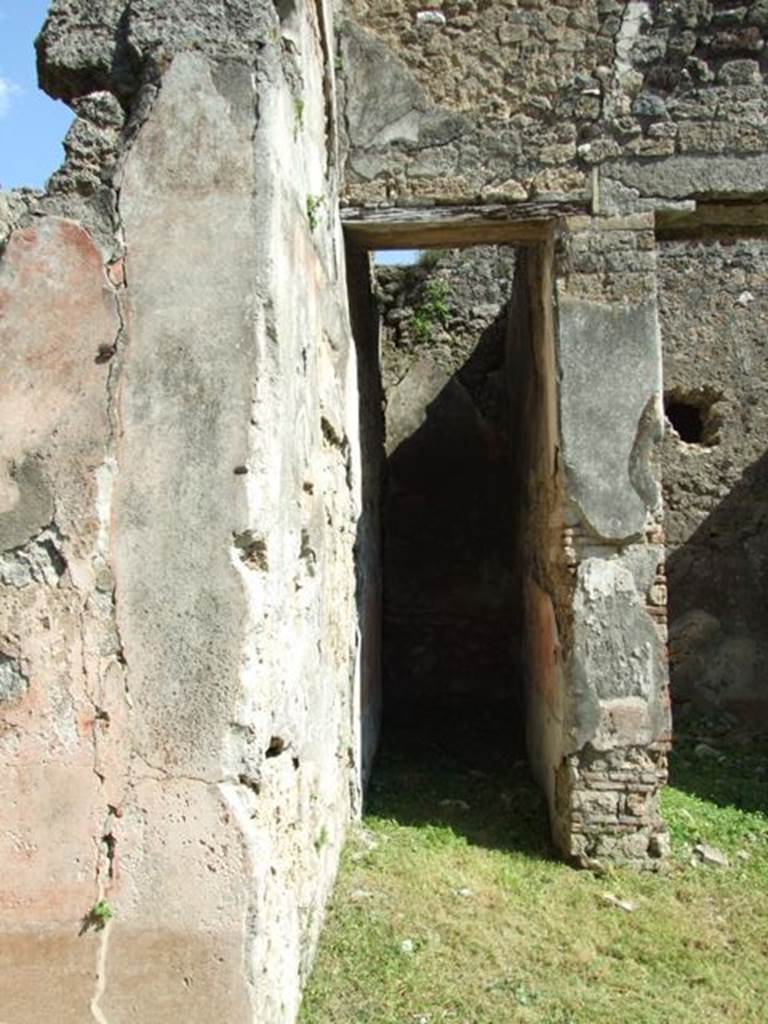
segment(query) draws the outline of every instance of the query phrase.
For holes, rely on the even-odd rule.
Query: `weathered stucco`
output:
[[[669,421],[662,450],[669,578],[670,630],[670,666],[673,696],[679,714],[704,712],[726,727],[760,731],[768,722],[766,596],[766,429],[768,425],[765,330],[768,295],[766,276],[768,250],[762,238],[692,243],[672,241],[660,245],[659,280],[667,407],[679,402],[699,412],[700,437],[684,439]]]
[[[766,215],[766,5],[595,0],[445,1],[425,20],[412,2],[353,0],[333,5],[289,0],[55,0],[37,48],[41,84],[75,110],[64,162],[45,190],[0,194],[0,423],[0,743],[5,881],[0,888],[0,1001],[8,1024],[50,1017],[65,1023],[180,1020],[293,1024],[343,841],[373,759],[381,707],[381,505],[385,432],[377,327],[366,247],[520,243],[501,377],[512,440],[493,485],[515,492],[513,560],[531,765],[548,797],[554,840],[569,859],[657,866],[667,844],[658,804],[670,735],[666,656],[666,578],[659,461],[667,468],[673,672],[682,704],[749,717],[764,714],[764,386],[764,242]],[[459,329],[427,365],[389,350],[389,442],[404,439],[465,356]],[[496,451],[495,427],[471,381],[457,400],[468,457]],[[706,437],[692,446],[662,426],[662,392],[707,405]],[[91,912],[102,900],[115,915],[106,923]]]
[[[103,503],[112,431],[109,408],[111,366],[98,358],[102,346],[114,344],[120,325],[117,300],[96,247],[76,222],[45,217],[16,232],[7,244],[0,269],[0,338],[6,370],[0,388],[0,415],[3,423],[2,494],[0,501],[0,671],[2,675],[2,856],[7,869],[0,899],[3,1007],[8,1021],[33,1020],[41,1011],[75,1023],[88,1013],[99,942],[91,934],[78,938],[78,923],[94,903],[108,867],[101,836],[108,833],[116,789],[101,780],[115,771],[116,750],[106,733],[125,729],[122,699],[124,680],[120,641],[115,627]],[[71,998],[61,1001],[61,990],[70,991]]]
[[[334,200],[336,158],[325,93],[330,58],[325,10],[251,3],[229,8],[104,7],[94,34],[86,5],[56,3],[40,48],[42,76],[50,89],[73,100],[80,116],[68,138],[70,159],[44,196],[9,201],[2,273],[3,344],[10,369],[3,390],[3,503],[0,516],[4,592],[0,689],[4,703],[5,813],[9,883],[3,903],[4,1014],[10,1020],[158,1019],[292,1021],[348,821],[359,799],[358,638],[354,548],[361,493],[355,357],[347,315],[340,231]],[[58,972],[66,1006],[46,1005],[38,978],[46,967]],[[100,898],[115,915],[103,930],[88,914]],[[87,182],[94,183],[88,215],[82,215]],[[125,133],[113,92],[129,112]]]
[[[651,864],[666,851],[666,839],[658,808],[658,788],[666,779],[666,756],[671,730],[665,645],[665,597],[657,583],[663,576],[662,514],[657,451],[661,438],[661,346],[658,326],[653,221],[647,214],[618,219],[571,219],[558,266],[556,355],[560,370],[559,391],[561,453],[564,479],[565,552],[571,574],[570,630],[566,651],[564,760],[556,772],[556,834],[578,859],[617,857],[639,864]]]
[[[558,304],[560,330],[574,340],[561,349],[560,368],[565,383],[562,394],[563,461],[571,495],[586,523],[601,539],[610,540],[641,534],[645,526],[648,506],[658,505],[658,489],[653,479],[637,464],[638,448],[643,445],[642,431],[652,431],[654,425],[644,422],[651,416],[660,438],[659,407],[661,368],[655,305],[647,300],[636,304],[609,305],[564,294]]]

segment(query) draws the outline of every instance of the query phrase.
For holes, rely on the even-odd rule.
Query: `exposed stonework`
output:
[[[511,463],[523,501],[518,554],[525,603],[528,742],[532,766],[549,800],[554,839],[565,853],[582,864],[606,857],[652,868],[665,848],[664,829],[658,813],[658,789],[665,779],[664,760],[670,729],[664,650],[664,615],[653,603],[663,549],[658,542],[659,494],[652,454],[660,438],[660,354],[654,302],[652,229],[648,217],[600,223],[585,218],[570,220],[560,238],[557,262],[545,250],[527,257],[509,318],[512,427],[522,441]],[[641,750],[653,748],[658,766],[653,780],[633,770]],[[556,287],[557,316],[554,320],[547,296]]]
[[[566,857],[656,867],[666,848],[658,804],[670,731],[665,655],[667,591],[658,457],[668,468],[673,666],[681,698],[752,715],[762,712],[764,397],[761,389],[764,244],[738,237],[766,232],[766,3],[690,0],[653,4],[638,0],[456,0],[424,8],[405,0],[349,0],[334,11],[326,0],[55,0],[37,51],[42,85],[75,109],[64,165],[44,191],[0,194],[0,331],[5,371],[0,382],[0,734],[5,882],[0,891],[1,1000],[7,1021],[165,1020],[293,1024],[341,847],[374,755],[380,711],[382,420],[376,320],[365,248],[398,245],[521,244],[511,291],[504,360],[509,415],[504,487],[518,494],[513,532],[531,763],[549,800],[554,839]],[[667,390],[681,404],[694,395],[707,422],[699,452],[663,428],[660,318],[666,338]],[[384,374],[413,376],[422,401],[464,357],[459,335],[425,367],[388,349]],[[468,380],[470,422],[489,395]],[[683,240],[693,234],[737,240],[700,249]],[[115,914],[100,930],[91,911],[100,900]],[[694,277],[713,286],[691,297]]]
[[[554,799],[559,812],[553,826],[562,846],[581,859],[608,855],[650,865],[666,848],[656,793],[666,779],[665,756],[671,733],[665,648],[666,630],[658,583],[663,554],[657,448],[662,436],[660,335],[657,322],[653,222],[649,216],[603,221],[571,220],[559,264],[556,351],[560,369],[559,398],[564,487],[565,551],[572,581],[571,622],[564,658],[566,662],[564,763],[557,769]],[[604,808],[600,814],[588,813],[594,800]],[[647,757],[655,764],[652,770],[639,770]],[[608,791],[615,813],[608,811]]]
[[[106,885],[107,859],[101,836],[112,834],[113,809],[121,805],[124,787],[122,748],[126,741],[125,670],[114,614],[114,581],[109,567],[108,528],[112,425],[109,408],[113,364],[98,357],[102,345],[113,346],[120,332],[119,299],[106,274],[101,255],[86,232],[73,221],[47,217],[13,233],[0,268],[1,344],[6,368],[0,388],[0,415],[4,427],[0,493],[0,645],[4,695],[0,739],[4,818],[1,853],[7,869],[0,899],[1,942],[6,966],[2,997],[9,1020],[32,1019],[41,1012],[72,1022],[85,1018],[94,990],[93,976],[102,940],[92,933],[78,939],[79,924]],[[49,974],[45,986],[34,981],[45,963]],[[32,950],[42,936],[41,961]]]
[[[385,692],[397,703],[467,694],[480,704],[517,692],[523,606],[527,617],[528,741],[535,770],[551,800],[554,838],[567,854],[582,863],[605,857],[653,868],[667,849],[658,807],[670,730],[665,656],[665,599],[656,452],[661,436],[661,363],[656,313],[655,244],[650,217],[635,216],[603,223],[573,218],[559,240],[557,322],[547,312],[547,251],[521,253],[519,274],[512,255],[483,247],[440,256],[410,270],[379,270],[383,320],[382,369],[387,406],[388,496],[385,506]],[[475,645],[470,615],[485,607],[477,589],[495,579],[497,603],[480,617],[487,634]],[[440,505],[441,480],[451,480],[460,493],[450,505]],[[488,469],[496,491],[490,500],[482,482],[488,448],[495,452]],[[483,671],[497,646],[505,652],[492,671]],[[461,468],[466,450],[471,453],[474,477]],[[451,543],[441,538],[451,529],[459,531]],[[514,717],[508,709],[510,737],[515,733]],[[452,648],[454,634],[461,637],[461,651]],[[482,539],[473,532],[474,521],[482,524]],[[473,568],[461,576],[465,555]],[[462,512],[468,501],[475,518]]]
[[[767,613],[765,515],[768,487],[765,446],[768,429],[767,358],[764,330],[768,316],[768,248],[765,242],[740,240],[727,243],[665,243],[660,247],[659,284],[668,415],[675,415],[675,403],[699,412],[700,438],[684,440],[669,421],[662,451],[665,498],[670,600],[670,665],[674,697],[681,713],[689,709],[734,716],[729,723],[757,730],[768,725],[766,617]]]
[[[608,751],[588,748],[565,759],[558,774],[555,791],[563,817],[561,826],[569,833],[572,853],[586,864],[598,864],[616,860],[642,869],[660,862],[669,850],[669,839],[660,825],[659,790],[667,782],[666,745],[649,745],[644,742],[635,747],[630,746]]]
[[[349,194],[355,202],[405,196],[520,200],[530,196],[583,199],[608,212],[620,212],[658,196],[669,202],[699,194],[764,194],[766,177],[765,50],[766,19],[763,3],[743,4],[731,25],[717,3],[575,0],[554,4],[542,0],[442,3],[445,25],[418,22],[414,4],[351,0],[341,35],[347,100]]]

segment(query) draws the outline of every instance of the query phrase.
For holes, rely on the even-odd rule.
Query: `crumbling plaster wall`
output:
[[[559,444],[564,486],[562,511],[564,552],[571,574],[568,633],[559,637],[565,669],[563,760],[556,770],[553,827],[560,846],[582,861],[606,858],[650,866],[666,851],[666,836],[659,809],[659,789],[666,780],[666,758],[671,730],[666,659],[666,596],[658,447],[662,437],[661,350],[657,306],[654,218],[640,213],[623,219],[570,218],[556,265],[556,277]]]
[[[534,198],[593,202],[595,210],[614,213],[644,208],[654,196],[670,203],[688,196],[764,194],[768,168],[768,118],[765,113],[768,9],[762,0],[738,5],[700,0],[652,3],[641,0],[488,0],[450,0],[426,6],[404,0],[348,0],[341,37],[348,140],[347,195],[352,202],[425,197],[442,200],[522,200]]]
[[[0,390],[4,434],[0,480],[0,687],[7,880],[0,899],[3,1014],[8,1021],[157,1020],[291,1022],[362,771],[358,609],[376,619],[375,515],[362,501],[355,356],[347,321],[337,184],[335,68],[343,76],[347,203],[549,200],[588,208],[592,216],[561,216],[531,265],[537,364],[557,383],[540,436],[547,487],[531,587],[538,682],[552,700],[540,720],[540,760],[558,842],[576,860],[610,857],[644,865],[664,850],[658,807],[669,727],[663,654],[665,599],[655,453],[660,434],[660,359],[651,210],[701,198],[759,198],[766,193],[765,4],[591,0],[444,3],[420,20],[416,3],[350,0],[335,60],[328,5],[297,0],[55,0],[38,52],[41,82],[75,109],[65,165],[45,191],[0,195],[0,330],[7,369]],[[105,929],[76,930],[99,897],[117,912]]]
[[[524,253],[509,316],[507,364],[513,443],[510,466],[520,503],[517,558],[525,606],[525,672],[527,703],[527,742],[532,768],[549,801],[553,837],[564,854],[585,865],[608,859],[648,868],[657,865],[667,846],[658,804],[659,790],[665,779],[670,727],[664,646],[665,624],[660,494],[652,455],[661,437],[661,365],[655,301],[652,219],[640,216],[597,223],[591,218],[573,218],[561,226],[557,240]]]
[[[156,1020],[292,1022],[345,831],[359,791],[356,707],[359,678],[354,546],[361,499],[356,364],[347,316],[340,228],[335,212],[337,175],[329,10],[324,4],[103,2],[56,0],[40,43],[40,71],[47,90],[72,102],[78,116],[66,141],[67,161],[44,195],[22,192],[2,197],[1,330],[5,365],[0,401],[4,427],[0,516],[2,607],[0,625],[5,886],[0,901],[3,1018],[8,1021]],[[102,930],[87,914],[99,899],[107,900],[115,916]]]
[[[711,714],[720,724],[757,729],[768,727],[768,620],[766,513],[768,498],[768,351],[765,344],[768,313],[768,246],[762,239],[666,243],[660,245],[659,264],[660,307],[667,401],[685,401],[701,410],[703,432],[700,443],[684,441],[668,422],[662,453],[668,558],[670,629],[670,667],[673,699],[680,715],[689,710]]]

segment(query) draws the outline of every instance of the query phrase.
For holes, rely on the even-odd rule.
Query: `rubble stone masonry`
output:
[[[666,849],[658,805],[671,729],[665,638],[665,547],[660,466],[665,464],[672,675],[681,705],[744,717],[765,713],[765,272],[768,5],[707,0],[446,0],[426,6],[400,0],[55,0],[37,45],[40,84],[75,111],[63,165],[44,190],[0,193],[0,737],[3,881],[0,885],[0,1015],[7,1024],[157,1021],[293,1024],[346,833],[373,757],[379,712],[381,399],[366,247],[435,244],[519,243],[505,343],[508,400],[518,443],[506,462],[517,503],[528,749],[564,857],[657,867]]]

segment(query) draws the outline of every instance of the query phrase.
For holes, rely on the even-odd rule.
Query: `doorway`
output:
[[[552,251],[531,243],[549,241],[544,224],[520,238],[513,225],[510,238],[493,233],[487,245],[483,230],[440,237],[412,236],[422,255],[408,266],[381,267],[370,256],[379,249],[401,248],[411,240],[398,233],[380,247],[377,235],[348,233],[348,280],[351,315],[358,353],[363,494],[363,513],[358,541],[358,605],[361,613],[360,758],[362,785],[368,782],[380,738],[385,751],[451,758],[464,771],[494,776],[526,773],[526,721],[533,717],[537,737],[546,715],[538,713],[534,659],[542,646],[529,636],[525,604],[539,550],[547,535],[546,502],[537,491],[536,466],[551,465],[554,377],[551,350],[550,277],[541,271]]]
[[[524,756],[524,708],[520,654],[522,612],[515,566],[513,471],[509,464],[511,419],[506,363],[517,253],[512,246],[475,246],[462,249],[426,250],[411,265],[375,265],[375,292],[380,318],[379,354],[384,408],[384,464],[381,514],[383,549],[382,674],[384,743],[412,747],[419,742],[478,771],[502,768]]]

